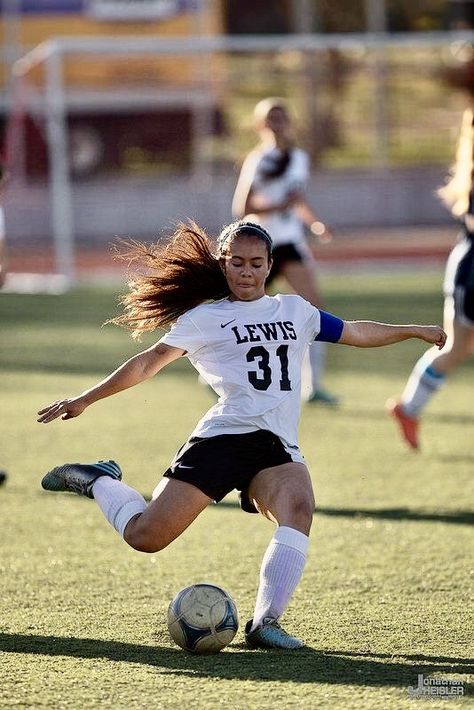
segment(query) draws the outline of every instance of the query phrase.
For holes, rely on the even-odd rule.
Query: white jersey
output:
[[[266,177],[265,172],[278,157],[281,149],[275,148],[252,151],[245,160],[242,169],[242,179],[251,185],[253,195],[264,204],[272,205],[282,202],[289,196],[291,192],[304,190],[309,179],[310,163],[308,153],[296,147],[291,150],[289,163],[285,171],[281,176],[274,178]],[[304,225],[293,208],[282,211],[258,215],[258,221],[271,235],[275,247],[284,244],[292,244],[305,245],[305,239]]]
[[[181,316],[160,342],[185,350],[191,363],[219,396],[219,401],[203,416],[191,436],[208,437],[223,434],[241,434],[263,429],[268,430],[279,436],[286,447],[297,448],[297,433],[301,402],[301,372],[303,357],[307,346],[319,333],[321,321],[320,311],[298,295],[266,295],[252,302],[223,300],[213,303],[200,305]]]

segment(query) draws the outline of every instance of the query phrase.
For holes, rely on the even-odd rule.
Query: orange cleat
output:
[[[399,426],[404,440],[412,449],[417,450],[419,449],[418,429],[419,429],[419,419],[409,416],[405,413],[399,400],[395,398],[390,398],[386,404],[386,409],[389,415],[390,415],[395,419]]]

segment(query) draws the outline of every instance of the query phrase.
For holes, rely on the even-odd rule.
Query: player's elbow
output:
[[[348,345],[356,347],[367,347],[366,342],[360,329],[357,322],[344,321],[343,329],[338,344]]]

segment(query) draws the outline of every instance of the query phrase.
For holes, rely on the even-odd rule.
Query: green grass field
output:
[[[153,380],[94,406],[78,419],[44,426],[36,423],[36,409],[58,397],[77,394],[138,349],[123,330],[100,324],[117,311],[114,291],[83,289],[60,297],[0,295],[2,416],[0,465],[9,471],[9,480],[0,491],[1,523],[0,708],[232,708],[236,709],[313,708],[393,709],[418,707],[407,688],[416,685],[418,675],[466,681],[463,707],[473,707],[472,688],[468,684],[472,651],[472,526],[474,522],[472,410],[474,364],[464,365],[428,408],[422,430],[423,450],[418,455],[405,450],[384,410],[385,398],[400,391],[413,363],[426,347],[414,341],[371,351],[329,346],[327,385],[344,399],[340,409],[304,408],[301,426],[301,444],[313,476],[318,500],[306,573],[283,620],[286,628],[307,640],[308,648],[297,652],[252,651],[244,647],[242,629],[228,648],[217,656],[197,657],[174,647],[166,631],[166,607],[179,588],[204,580],[224,586],[236,600],[243,623],[252,614],[260,561],[273,529],[266,520],[241,513],[233,496],[209,510],[166,551],[148,556],[130,550],[104,520],[92,501],[65,494],[49,494],[40,490],[40,477],[52,466],[65,461],[113,458],[121,463],[127,481],[148,495],[196,420],[214,400],[183,360]],[[326,308],[346,318],[369,318],[398,322],[439,322],[441,314],[440,273],[325,275]],[[446,708],[454,700],[430,700],[429,708]]]

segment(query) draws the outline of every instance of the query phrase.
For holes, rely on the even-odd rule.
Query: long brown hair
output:
[[[217,240],[217,253],[213,253],[213,244],[207,233],[193,221],[179,223],[170,238],[154,244],[145,244],[137,241],[121,242],[126,248],[118,254],[120,258],[139,268],[141,272],[129,281],[129,292],[120,299],[124,309],[123,314],[106,322],[124,326],[132,331],[132,337],[139,340],[142,333],[169,325],[185,312],[204,302],[218,300],[230,295],[230,290],[220,262],[225,257],[231,241],[235,236],[247,233],[262,239],[266,245],[270,261],[272,241],[267,232],[259,225],[242,221],[229,225],[223,229]]]
[[[164,327],[175,321],[181,314],[207,300],[216,300],[229,295],[230,291],[218,260],[212,250],[212,242],[204,231],[194,222],[178,224],[170,239],[153,244],[146,244],[136,241],[122,242],[127,248],[118,255],[142,271],[129,281],[129,292],[120,299],[124,309],[123,314],[108,321],[131,329],[133,338],[139,339],[142,333]]]

